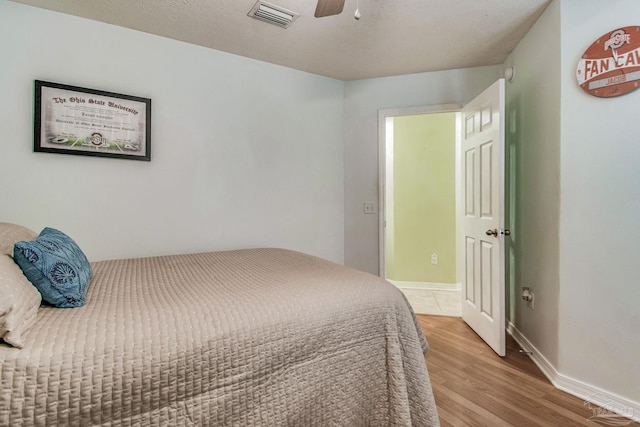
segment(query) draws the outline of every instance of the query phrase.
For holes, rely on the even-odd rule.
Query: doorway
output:
[[[428,314],[460,315],[460,283],[458,279],[459,253],[456,246],[457,224],[459,149],[459,127],[461,104],[444,105],[379,111],[380,162],[380,219],[380,275],[401,289],[408,298],[416,312]]]
[[[422,109],[390,110],[379,110],[379,145],[380,219],[379,230],[380,276],[387,278],[387,247],[389,243],[385,231],[393,224],[388,222],[388,213],[392,213],[391,221],[396,222],[394,218],[396,204],[389,190],[395,186],[387,181],[387,167],[396,161],[388,161],[387,154],[397,152],[386,145],[393,133],[387,129],[391,118],[404,115],[456,111],[455,168],[456,256],[456,275],[458,283],[463,283],[461,295],[461,318],[500,356],[506,355],[505,338],[505,240],[511,233],[505,226],[504,181],[505,113],[505,79],[499,79],[462,108],[455,106],[427,107]],[[392,200],[394,208],[386,208],[388,198]]]

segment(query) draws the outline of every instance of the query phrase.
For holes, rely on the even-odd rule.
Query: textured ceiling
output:
[[[314,18],[315,0],[273,0],[269,2],[298,13],[300,17],[286,29],[247,17],[256,0],[12,0],[17,2],[130,28],[342,80],[352,80],[448,69],[501,64],[552,0],[359,0],[360,20],[353,19],[357,0],[347,0],[342,15],[320,18]]]

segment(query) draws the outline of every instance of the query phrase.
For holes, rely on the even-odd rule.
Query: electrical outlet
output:
[[[367,214],[374,214],[376,213],[375,204],[370,202],[365,202],[364,205],[364,213]]]
[[[434,252],[431,256],[431,264],[438,264],[438,255],[435,253]]]
[[[533,291],[528,287],[523,287],[522,290],[522,299],[525,301],[528,308],[533,310],[534,308],[534,303],[535,297]]]

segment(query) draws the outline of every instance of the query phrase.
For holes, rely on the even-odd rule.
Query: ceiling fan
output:
[[[345,0],[318,0],[317,5],[314,16],[317,18],[335,15],[339,14],[343,11]]]

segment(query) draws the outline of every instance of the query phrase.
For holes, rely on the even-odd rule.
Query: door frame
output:
[[[424,114],[456,112],[455,144],[456,220],[456,243],[460,232],[461,223],[460,214],[460,166],[461,162],[460,153],[461,136],[460,131],[460,113],[464,104],[441,104],[439,105],[421,106],[378,110],[378,184],[379,188],[378,207],[379,218],[378,230],[379,252],[379,276],[386,280],[386,238],[385,227],[387,215],[386,209],[386,183],[387,179],[386,166],[386,149],[387,145],[386,124],[388,118],[403,116],[419,115]],[[461,255],[460,248],[456,245],[456,282],[460,283],[461,276],[460,265]]]

